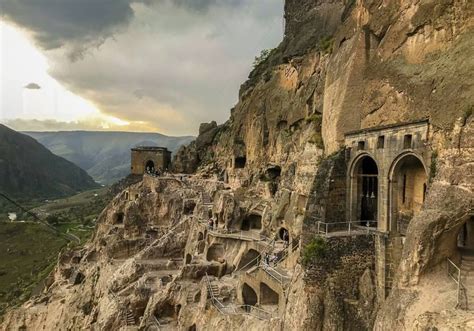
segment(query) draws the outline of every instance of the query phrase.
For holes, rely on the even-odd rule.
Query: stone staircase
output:
[[[127,308],[125,317],[126,325],[128,326],[132,326],[136,324],[135,317],[133,313],[132,313],[130,309],[128,309]]]
[[[194,298],[195,294],[191,292],[190,291],[187,295],[186,300],[187,303],[192,303],[194,302]]]
[[[461,269],[461,281],[463,285],[467,302],[466,308],[469,310],[474,310],[474,255],[463,255],[462,257],[460,269]]]
[[[208,293],[210,297],[218,298],[219,296],[219,288],[216,284],[212,283],[210,283],[210,286],[208,288]]]

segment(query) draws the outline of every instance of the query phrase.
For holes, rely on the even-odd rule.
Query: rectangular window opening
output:
[[[382,134],[382,136],[379,136],[377,142],[377,148],[379,149],[383,149],[384,147],[385,138]]]
[[[411,149],[412,147],[412,135],[410,134],[408,134],[404,136],[404,149]]]
[[[365,141],[359,141],[358,144],[358,150],[364,150],[365,148]]]

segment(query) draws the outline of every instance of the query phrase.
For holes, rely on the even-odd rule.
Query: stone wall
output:
[[[138,148],[133,148],[131,152],[131,173],[134,175],[141,175],[147,172],[147,162],[151,161],[154,165],[154,170],[168,170],[170,165],[171,159],[171,153],[166,148],[150,147],[140,147]]]

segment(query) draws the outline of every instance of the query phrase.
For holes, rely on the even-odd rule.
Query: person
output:
[[[277,263],[278,259],[277,255],[275,254],[273,254],[271,258],[271,262],[273,266],[274,265]]]
[[[289,236],[288,231],[284,231],[283,236],[284,243],[285,247],[288,247],[289,241]]]
[[[214,223],[211,217],[208,222],[209,230],[211,230],[212,232]]]
[[[264,256],[264,260],[263,258],[264,262],[264,264],[266,267],[269,263],[269,257],[268,253],[265,253]]]

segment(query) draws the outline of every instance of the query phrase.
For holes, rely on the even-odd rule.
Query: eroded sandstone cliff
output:
[[[473,211],[473,68],[473,3],[462,0],[429,1],[361,0],[287,0],[285,4],[285,39],[250,75],[239,91],[239,100],[226,124],[202,124],[196,141],[178,151],[173,166],[176,172],[195,175],[160,178],[145,176],[143,181],[123,191],[102,214],[93,240],[83,249],[63,255],[43,294],[8,314],[2,325],[5,329],[78,328],[103,329],[134,328],[197,330],[247,329],[256,330],[379,330],[472,327],[473,311],[456,309],[456,287],[445,271],[447,257],[458,263],[463,259],[456,249],[457,234]],[[427,133],[417,146],[427,178],[422,204],[401,234],[380,223],[374,231],[346,228],[351,196],[353,145],[349,133],[387,132],[404,123],[422,123]],[[399,155],[416,154],[415,148],[407,147]],[[391,210],[383,205],[378,214]],[[269,256],[276,260],[267,264]]]

